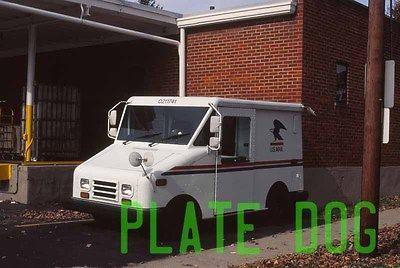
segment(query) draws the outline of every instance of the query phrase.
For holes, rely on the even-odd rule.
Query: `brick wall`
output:
[[[312,107],[319,117],[304,116],[304,158],[306,167],[360,166],[362,159],[363,124],[364,110],[364,66],[366,59],[368,24],[368,8],[350,0],[300,0],[295,16],[255,20],[189,29],[187,39],[187,95],[202,95],[278,101],[301,102]],[[400,68],[397,68],[396,106],[391,115],[391,142],[383,147],[382,165],[399,165],[400,161],[400,97]],[[338,62],[347,64],[349,68],[348,79],[348,104],[334,106],[336,88],[336,66]],[[394,24],[394,59],[400,62],[400,24]],[[386,31],[386,59],[390,58],[389,31]],[[388,20],[385,27],[389,29]]]
[[[188,29],[187,36],[187,95],[192,96],[219,96],[236,98],[296,102],[301,102],[302,56],[302,5],[301,0],[296,15],[217,25]]]
[[[360,166],[362,161],[363,124],[364,112],[364,68],[367,52],[368,22],[368,8],[349,0],[305,0],[304,9],[304,51],[303,92],[302,99],[303,103],[312,106],[318,116],[317,118],[304,116],[304,157],[306,166]],[[383,146],[383,153],[382,157],[383,165],[399,165],[400,161],[400,91],[400,68],[397,68],[396,107],[392,110],[391,123],[391,140],[389,144]],[[348,63],[348,105],[339,105],[335,107],[334,100],[336,89],[336,62]],[[400,64],[400,24],[395,24],[394,29],[394,59]],[[390,53],[389,31],[386,31],[386,58],[389,59]],[[389,29],[388,22],[385,29]]]

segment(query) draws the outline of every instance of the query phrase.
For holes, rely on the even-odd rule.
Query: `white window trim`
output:
[[[229,22],[246,20],[258,18],[270,17],[287,15],[294,14],[296,10],[297,4],[297,0],[278,0],[271,3],[260,5],[243,7],[229,10],[221,11],[214,11],[202,14],[185,16],[177,19],[177,23],[179,28],[185,28],[223,23]]]

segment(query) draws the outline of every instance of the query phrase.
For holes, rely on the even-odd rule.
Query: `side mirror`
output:
[[[220,141],[218,137],[210,137],[209,144],[210,149],[215,150],[219,150],[220,146]]]
[[[140,154],[136,152],[132,152],[129,156],[129,162],[133,167],[137,167],[141,165],[143,161],[143,159]]]
[[[108,118],[109,122],[109,125],[112,126],[116,126],[117,124],[117,112],[116,110],[112,110],[109,114]]]
[[[108,132],[108,136],[111,138],[116,138],[117,136],[118,129],[116,128],[110,128]]]
[[[107,129],[108,129],[107,133],[109,138],[114,139],[116,138],[118,130],[116,127],[117,127],[117,112],[116,107],[117,107],[121,104],[125,104],[128,102],[122,101],[112,107],[108,112],[108,118]]]
[[[210,133],[214,133],[213,134],[221,132],[220,131],[220,117],[218,116],[211,116],[210,121]]]

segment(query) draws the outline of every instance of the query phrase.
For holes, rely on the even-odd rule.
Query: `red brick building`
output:
[[[368,8],[352,0],[282,0],[269,2],[257,7],[245,7],[233,10],[217,11],[178,19],[178,26],[186,29],[187,41],[187,94],[191,96],[212,95],[226,97],[293,102],[300,102],[313,108],[317,114],[316,118],[305,115],[303,119],[305,175],[305,187],[311,190],[311,197],[321,203],[338,198],[352,203],[360,194],[364,107],[364,76],[367,48],[368,22]],[[382,193],[387,194],[399,193],[400,186],[400,68],[396,69],[396,96],[395,107],[391,112],[390,143],[382,146]],[[393,39],[390,41],[389,20],[387,18],[385,41],[386,59],[393,59],[400,63],[400,24],[393,23]],[[389,55],[392,47],[394,55]]]
[[[364,72],[367,48],[368,8],[352,0],[271,0],[259,5],[212,11],[202,14],[186,16],[133,4],[96,0],[91,2],[91,19],[119,26],[140,30],[162,36],[178,39],[179,28],[186,33],[186,95],[191,96],[213,96],[303,103],[316,110],[317,118],[305,115],[303,119],[303,140],[305,171],[305,187],[319,204],[335,199],[353,202],[360,196],[364,106]],[[144,40],[134,40],[105,32],[59,22],[43,23],[39,28],[39,41],[35,82],[39,85],[74,86],[82,91],[82,126],[81,159],[86,159],[110,143],[105,134],[106,112],[116,102],[134,95],[178,95],[179,81],[179,61],[177,48]],[[16,112],[17,122],[21,116],[22,89],[26,82],[26,14],[6,14],[10,16],[0,16],[0,100],[6,99]],[[381,192],[386,195],[400,192],[400,68],[396,69],[396,101],[391,113],[390,143],[382,146],[382,181]],[[400,62],[400,24],[394,23],[392,36],[387,18],[385,40],[386,58]],[[37,0],[29,4],[66,14],[76,16],[80,10],[76,0],[65,0],[52,3]],[[42,18],[28,16],[28,22],[42,22]],[[9,0],[18,4],[21,0]]]

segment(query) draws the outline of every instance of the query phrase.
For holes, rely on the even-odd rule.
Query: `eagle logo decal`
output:
[[[271,128],[270,131],[273,135],[274,137],[274,141],[269,145],[271,145],[270,150],[272,152],[283,152],[283,144],[284,146],[283,138],[281,135],[281,130],[287,130],[287,129],[284,124],[280,121],[276,119],[273,122],[274,128]]]
[[[276,142],[277,141],[282,141],[283,139],[281,135],[280,136],[280,132],[283,128],[283,130],[287,130],[283,123],[278,120],[274,120],[273,122],[274,128],[270,129],[270,130],[273,134]]]

